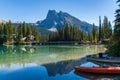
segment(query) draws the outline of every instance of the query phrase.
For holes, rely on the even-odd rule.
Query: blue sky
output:
[[[83,21],[85,21],[91,23],[96,23],[94,24],[98,25],[99,16],[101,16],[103,18],[105,16],[107,16],[111,22],[115,19],[115,11],[117,8],[116,0],[0,0],[0,20],[10,20],[14,22],[17,21],[18,21],[35,22],[39,20],[44,20],[47,14],[48,10],[55,10],[59,12],[60,10],[64,12],[67,12],[72,15],[78,18]]]

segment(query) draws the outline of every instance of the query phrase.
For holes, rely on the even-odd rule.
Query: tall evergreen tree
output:
[[[111,39],[112,35],[112,26],[110,20],[108,24],[109,26],[109,36]]]
[[[27,37],[27,23],[26,25],[25,20],[22,25],[23,27],[22,32],[23,30],[23,37]]]
[[[98,31],[96,27],[95,28],[95,24],[93,24],[92,37],[92,42],[97,42],[98,38]]]
[[[103,40],[102,39],[102,26],[101,21],[101,17],[99,15],[99,41]]]
[[[21,42],[21,40],[23,37],[23,32],[22,28],[23,30],[22,23],[20,23],[17,29],[17,42]]]
[[[13,36],[15,28],[15,26],[14,28],[11,21],[10,21],[6,23],[8,30],[8,35],[7,33],[8,37],[8,41],[11,42],[13,40]]]
[[[116,10],[116,15],[115,18],[116,16],[115,24],[114,31],[112,39],[112,42],[108,49],[109,53],[115,56],[120,56],[120,0],[118,0],[117,3],[119,3],[118,7],[119,5],[119,9]]]
[[[103,22],[103,39],[110,39],[111,35],[112,28],[110,22],[109,22],[107,17],[105,15]]]
[[[0,25],[0,38],[4,37],[3,36],[3,27],[1,23]]]

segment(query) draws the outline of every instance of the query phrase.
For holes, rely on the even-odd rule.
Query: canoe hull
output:
[[[75,65],[74,69],[79,72],[85,72],[89,73],[102,74],[120,74],[120,67],[111,67],[105,68],[99,67],[87,68],[83,67],[85,68],[76,66]]]
[[[89,58],[86,60],[96,62],[109,63],[120,63],[120,61],[118,60],[110,60],[98,59],[93,58]]]

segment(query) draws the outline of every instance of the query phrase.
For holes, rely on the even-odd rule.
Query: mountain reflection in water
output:
[[[33,63],[25,64],[20,67],[19,63],[18,65],[16,65],[12,64],[10,67],[14,65],[14,66],[18,66],[15,70],[15,67],[12,71],[4,72],[2,73],[1,71],[0,79],[5,80],[11,80],[9,79],[16,80],[79,80],[77,79],[82,80],[87,80],[86,78],[78,76],[74,74],[73,66],[78,65],[79,65],[80,62],[76,60],[77,61],[66,61],[55,63],[45,64],[40,66]]]
[[[93,46],[88,45],[78,46],[64,45],[58,46],[60,45],[56,45],[54,46],[0,46],[0,80],[86,80],[87,78],[75,74],[74,71],[73,67],[80,64],[85,62],[85,58],[82,58],[85,56],[89,54],[95,54],[99,52],[103,52],[104,50],[104,46],[91,45]]]

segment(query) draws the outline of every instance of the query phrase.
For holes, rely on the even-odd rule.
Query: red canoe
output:
[[[93,67],[89,68],[85,67],[81,67],[75,66],[74,69],[79,72],[85,72],[90,73],[103,74],[120,74],[120,67],[109,67],[105,68],[101,67]]]

